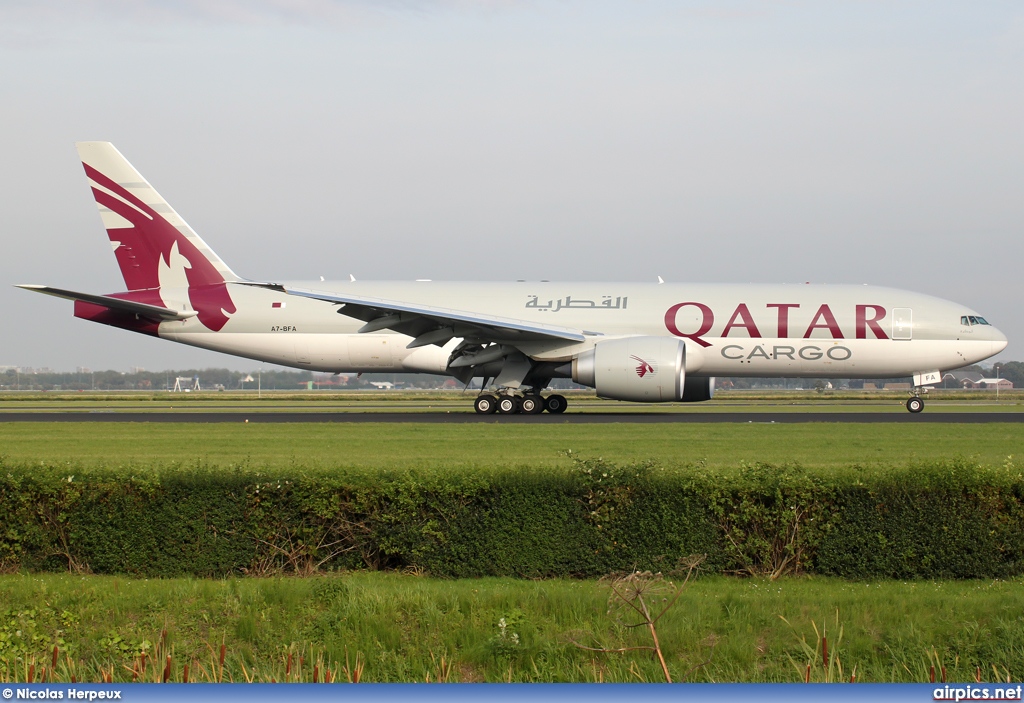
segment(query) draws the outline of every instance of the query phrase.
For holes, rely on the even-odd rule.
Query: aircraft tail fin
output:
[[[163,288],[190,288],[241,280],[189,226],[110,142],[79,142],[76,146],[128,290]]]

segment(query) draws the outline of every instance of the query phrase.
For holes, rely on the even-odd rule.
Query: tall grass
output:
[[[163,681],[183,681],[187,665],[189,681],[665,681],[661,664],[646,650],[606,653],[580,650],[572,639],[610,650],[650,644],[647,634],[625,628],[608,615],[608,589],[596,581],[440,580],[416,575],[355,573],[304,579],[142,580],[95,576],[11,575],[0,577],[0,678],[4,681]],[[1024,677],[1024,594],[1021,581],[853,583],[828,579],[761,580],[706,577],[692,582],[658,624],[658,638],[673,681],[813,681],[834,680],[927,682],[931,675],[957,681],[998,680]]]

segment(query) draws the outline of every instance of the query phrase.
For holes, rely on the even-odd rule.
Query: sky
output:
[[[912,289],[963,303],[984,315],[1011,339],[1000,360],[1024,359],[1021,270],[1024,256],[1024,6],[1017,2],[736,1],[282,0],[6,0],[0,4],[0,128],[9,138],[0,166],[0,304],[4,317],[0,364],[61,369],[257,368],[255,363],[74,319],[70,303],[12,288],[16,283],[40,283],[99,294],[124,287],[74,149],[74,141],[111,140],[237,274],[257,280],[316,279],[557,280],[865,283]]]

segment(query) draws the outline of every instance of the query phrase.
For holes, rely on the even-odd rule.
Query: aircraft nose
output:
[[[1008,339],[1002,332],[995,328],[993,328],[992,354],[997,354],[1005,349],[1008,344]]]

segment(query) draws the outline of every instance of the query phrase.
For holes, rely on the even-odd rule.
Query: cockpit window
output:
[[[988,323],[986,319],[982,317],[977,317],[978,324],[983,325],[988,325],[991,323]]]
[[[982,325],[991,325],[985,318],[979,316],[975,316],[961,316],[961,325],[965,326]]]
[[[966,327],[970,325],[969,321],[968,316],[962,316],[961,319],[961,325]]]

